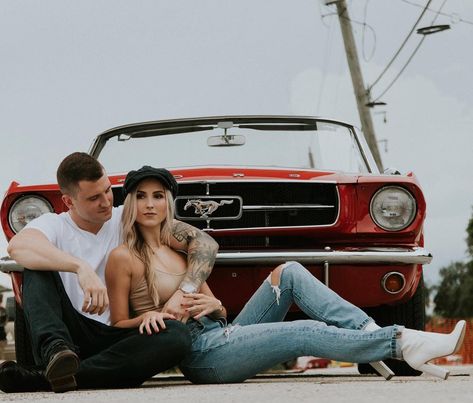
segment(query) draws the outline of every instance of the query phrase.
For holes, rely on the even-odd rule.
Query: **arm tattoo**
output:
[[[188,254],[187,261],[188,265],[187,273],[182,283],[191,283],[199,288],[207,279],[212,271],[218,249],[218,244],[208,235],[192,226],[182,222],[175,222],[173,229],[173,237],[179,242],[185,242]]]
[[[188,246],[190,242],[194,237],[195,239],[196,232],[199,231],[195,228],[185,223],[181,222],[174,222],[172,233],[173,237],[179,242],[185,242],[187,246]]]

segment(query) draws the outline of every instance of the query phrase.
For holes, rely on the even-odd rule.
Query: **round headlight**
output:
[[[370,209],[370,214],[374,222],[383,229],[389,231],[399,231],[409,226],[415,218],[416,212],[416,203],[414,198],[410,192],[403,188],[398,186],[386,186],[377,191],[371,200]]]
[[[10,226],[15,233],[17,233],[26,226],[29,222],[45,213],[52,212],[53,210],[51,204],[44,199],[38,196],[25,196],[18,199],[12,206],[9,212],[9,216],[8,217]]]

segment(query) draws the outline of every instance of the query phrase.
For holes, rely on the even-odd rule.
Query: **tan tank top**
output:
[[[160,301],[160,305],[156,307],[150,295],[147,283],[144,275],[137,283],[135,287],[131,289],[129,298],[131,307],[137,316],[138,315],[151,310],[156,310],[160,311],[164,305],[178,288],[181,282],[186,275],[186,271],[178,274],[170,273],[155,268],[158,287],[158,292]]]

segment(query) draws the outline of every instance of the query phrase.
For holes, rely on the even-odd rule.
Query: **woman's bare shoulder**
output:
[[[125,244],[121,244],[115,248],[110,252],[110,258],[121,259],[125,259],[129,261],[133,259],[135,257],[134,256],[130,250]]]
[[[135,268],[139,267],[143,264],[134,253],[124,244],[122,244],[112,250],[110,253],[108,261],[108,267],[121,267],[121,268],[125,267],[131,271]]]

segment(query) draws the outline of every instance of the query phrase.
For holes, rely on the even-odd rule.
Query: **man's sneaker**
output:
[[[80,360],[76,353],[71,350],[64,344],[59,344],[53,348],[52,352],[51,352],[49,361],[45,371],[45,377],[49,382],[53,391],[57,393],[60,393],[77,389],[77,386],[75,376],[79,368]]]
[[[0,390],[7,393],[35,392],[38,391],[50,391],[51,387],[45,377],[43,372],[35,369],[30,369],[22,366],[13,361],[4,361],[0,366]]]

